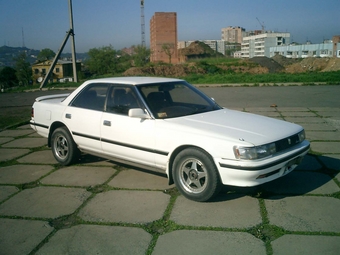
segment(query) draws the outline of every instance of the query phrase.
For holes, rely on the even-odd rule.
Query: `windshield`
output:
[[[155,118],[161,119],[177,117],[189,115],[221,109],[215,102],[200,91],[191,85],[183,81],[175,82],[163,83],[156,84],[142,85],[137,87],[140,93],[144,99],[152,113]]]

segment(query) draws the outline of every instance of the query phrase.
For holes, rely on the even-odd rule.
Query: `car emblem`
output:
[[[288,144],[291,145],[291,139],[290,138],[286,139],[288,140]]]

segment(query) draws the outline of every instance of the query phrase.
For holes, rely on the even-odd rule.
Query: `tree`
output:
[[[0,72],[0,85],[1,89],[6,89],[4,88],[12,87],[18,84],[18,80],[16,76],[16,71],[14,68],[5,66]]]
[[[162,49],[164,52],[169,58],[169,62],[171,65],[171,61],[172,55],[173,55],[175,51],[175,47],[173,43],[165,43],[162,45]]]
[[[16,62],[15,66],[16,72],[16,76],[19,82],[19,86],[20,85],[26,86],[30,84],[32,80],[32,69],[29,62],[27,60],[27,56],[25,52],[22,52],[22,53],[18,55],[18,57],[14,59]]]
[[[86,62],[87,65],[90,72],[95,73],[100,75],[117,72],[118,64],[118,59],[116,50],[110,45],[111,46],[106,46],[99,48],[93,48],[88,51],[89,58]]]
[[[133,46],[134,50],[134,54],[133,57],[135,66],[140,67],[145,66],[149,60],[150,58],[151,51],[144,46],[140,45],[136,45],[138,46]]]
[[[40,63],[41,62],[52,59],[54,58],[56,54],[51,49],[45,48],[46,49],[42,49],[39,53],[37,57],[37,59]]]

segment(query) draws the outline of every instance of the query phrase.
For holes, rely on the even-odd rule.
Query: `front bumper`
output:
[[[273,157],[267,159],[255,161],[247,160],[240,161],[220,159],[215,159],[216,164],[223,184],[235,186],[246,187],[256,186],[279,178],[289,173],[295,169],[302,160],[303,158],[308,152],[310,148],[310,143],[306,140],[287,151]]]

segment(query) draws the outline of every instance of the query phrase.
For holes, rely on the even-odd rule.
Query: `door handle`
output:
[[[111,121],[105,120],[104,119],[103,125],[106,126],[111,126]]]

